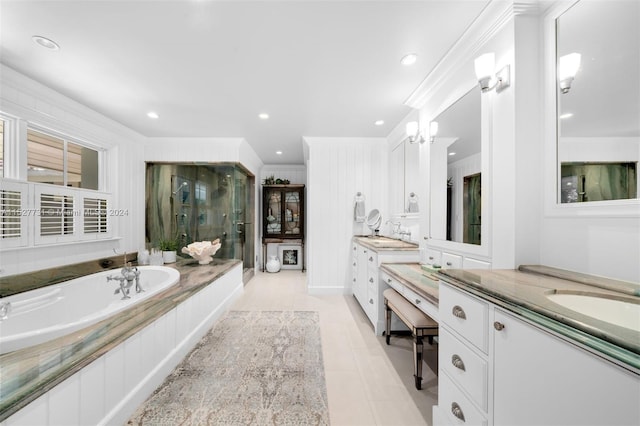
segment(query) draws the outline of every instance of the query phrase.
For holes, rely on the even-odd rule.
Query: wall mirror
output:
[[[640,1],[612,0],[604,2],[579,0],[557,18],[555,24],[556,35],[557,167],[557,202],[561,204],[633,199],[638,199],[638,162],[640,158],[640,58]]]
[[[418,213],[417,193],[420,191],[419,168],[419,143],[412,143],[406,138],[392,149],[390,161],[391,169],[391,200],[392,212],[396,214],[405,214]]]
[[[481,100],[481,91],[474,87],[431,121],[437,123],[437,134],[430,137],[430,175],[430,237],[435,240],[442,240],[475,245],[482,245],[482,214],[481,191],[483,179],[482,172]],[[429,128],[435,128],[432,123]]]

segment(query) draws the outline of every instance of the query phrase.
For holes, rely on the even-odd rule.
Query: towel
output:
[[[359,223],[363,223],[366,217],[365,206],[365,199],[363,194],[359,193],[355,196],[354,215],[354,221]]]

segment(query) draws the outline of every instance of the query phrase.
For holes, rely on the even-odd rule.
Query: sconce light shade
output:
[[[474,64],[476,76],[479,82],[482,91],[490,90],[489,86],[490,81],[493,75],[495,66],[495,54],[491,52],[482,55],[475,59]]]
[[[430,141],[432,144],[435,140],[435,136],[437,135],[439,126],[437,121],[434,121],[430,122],[429,131]]]
[[[558,61],[558,77],[560,90],[564,94],[568,93],[571,87],[571,84],[580,66],[581,59],[581,55],[574,52],[560,57]]]
[[[475,72],[481,88],[482,92],[487,92],[495,88],[497,93],[510,86],[510,66],[506,65],[499,71],[495,73],[495,54],[492,52],[488,52],[475,59],[474,64]],[[494,80],[493,84],[490,83]]]
[[[412,121],[407,123],[405,128],[408,139],[410,143],[414,143],[418,142],[420,143],[424,143],[424,138],[420,134],[418,121]]]

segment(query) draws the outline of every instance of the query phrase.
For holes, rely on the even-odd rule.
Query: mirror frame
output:
[[[466,253],[478,256],[489,257],[492,237],[491,233],[492,203],[492,178],[490,165],[491,155],[492,125],[492,104],[493,94],[481,94],[480,110],[481,134],[481,167],[482,181],[481,185],[482,197],[482,203],[481,214],[484,219],[481,225],[481,241],[479,245],[432,238],[431,215],[432,204],[431,195],[431,176],[430,172],[431,156],[431,146],[428,141],[424,144],[429,146],[427,158],[428,172],[428,211],[429,217],[428,246],[438,249]],[[460,84],[456,89],[434,114],[421,124],[421,128],[425,125],[428,129],[428,124],[472,90],[480,90],[476,80],[472,85],[466,84]]]
[[[544,16],[544,101],[544,150],[543,187],[545,216],[552,217],[640,217],[640,199],[602,201],[581,203],[560,203],[560,187],[561,165],[558,160],[558,118],[556,59],[557,55],[556,44],[556,22],[558,18],[580,0],[559,0],[548,9]]]

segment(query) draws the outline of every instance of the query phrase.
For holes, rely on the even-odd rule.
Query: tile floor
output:
[[[437,403],[437,346],[431,347],[425,341],[425,364],[423,368],[422,390],[418,391],[414,385],[412,359],[412,345],[409,337],[393,337],[388,347],[383,337],[374,335],[373,328],[352,295],[312,296],[306,292],[306,274],[292,269],[273,274],[257,272],[255,276],[245,287],[245,293],[231,308],[237,310],[312,310],[319,311],[324,364],[331,424],[335,426],[344,425],[431,425],[431,407]]]

